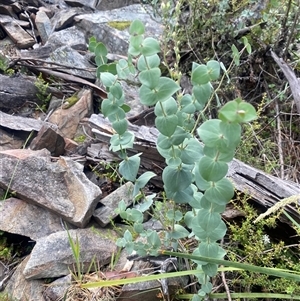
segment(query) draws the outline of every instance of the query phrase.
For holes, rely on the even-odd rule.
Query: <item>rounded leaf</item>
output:
[[[142,71],[139,75],[139,79],[142,85],[144,85],[150,88],[150,89],[154,89],[158,84],[160,79],[161,73],[160,69],[156,67],[151,69]]]
[[[141,35],[145,33],[145,27],[143,23],[139,20],[134,20],[131,24],[129,28],[129,31],[130,35]]]
[[[192,91],[194,96],[198,103],[199,105],[200,103],[201,107],[202,109],[206,104],[210,98],[212,93],[212,88],[211,83],[205,83],[207,84],[200,85],[196,85],[194,86]]]
[[[165,102],[158,101],[155,106],[154,111],[154,112],[156,116],[160,116],[171,115],[176,113],[178,109],[177,103],[173,97],[170,97],[170,98],[164,101]]]
[[[140,47],[140,52],[141,50],[142,55],[147,56],[151,56],[160,52],[160,46],[158,40],[155,39],[151,37],[147,37],[142,43]]]
[[[124,134],[128,127],[128,123],[126,119],[120,119],[122,120],[117,120],[112,123],[112,126],[115,131],[120,135]]]
[[[116,80],[116,77],[112,74],[108,72],[104,72],[100,74],[100,80],[102,81],[103,85],[107,86],[105,87],[110,87],[115,84]]]
[[[208,69],[207,66],[202,64],[197,67],[192,71],[192,75],[191,80],[193,85],[199,85],[206,84],[210,81],[210,77],[208,73]]]
[[[159,67],[160,63],[160,59],[158,55],[157,54],[153,54],[155,55],[144,57],[146,56],[142,55],[138,58],[137,67],[139,71],[141,71],[151,69],[157,67]]]
[[[170,115],[168,116],[160,116],[155,119],[155,124],[160,133],[168,137],[169,137],[174,133],[177,126],[178,119],[176,115]]]
[[[122,176],[127,180],[131,181],[135,181],[139,169],[140,163],[140,159],[139,154],[132,156],[121,162],[119,166],[119,171]]]
[[[173,192],[183,191],[185,189],[192,183],[192,174],[190,169],[184,167],[166,166],[162,174],[162,177],[164,184],[168,191]]]
[[[203,155],[203,148],[201,144],[197,139],[194,138],[184,139],[183,146],[179,149],[181,149],[181,153],[180,157],[183,163],[188,164],[192,164],[200,160],[200,159]]]
[[[181,144],[184,140],[185,139],[190,137],[191,135],[185,131],[182,127],[177,126],[176,130],[170,138],[170,140],[171,144],[176,145],[177,145]]]
[[[212,60],[207,62],[208,73],[210,78],[210,81],[213,81],[218,79],[220,75],[220,63],[218,61]]]
[[[215,182],[220,180],[226,176],[228,170],[228,166],[226,163],[218,161],[206,156],[204,156],[200,159],[199,166],[199,171],[202,177],[207,181],[211,181]]]
[[[233,198],[234,194],[234,188],[232,184],[228,179],[224,178],[219,181],[212,183],[211,187],[206,190],[204,194],[205,198],[211,202],[220,205],[225,205]]]
[[[167,198],[172,200],[176,202],[177,203],[183,204],[191,202],[193,199],[193,190],[190,186],[183,190],[174,192],[175,191],[168,191],[165,186],[164,186],[167,197]]]

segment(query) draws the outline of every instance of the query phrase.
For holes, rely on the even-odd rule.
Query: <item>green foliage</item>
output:
[[[228,163],[232,160],[234,152],[240,140],[241,132],[240,123],[249,122],[257,117],[253,107],[238,98],[226,104],[219,112],[219,119],[208,120],[200,125],[197,116],[215,93],[212,83],[220,78],[221,66],[218,61],[213,60],[201,65],[194,63],[191,76],[193,87],[192,95],[187,94],[183,96],[180,92],[180,87],[173,79],[161,76],[159,55],[160,49],[158,41],[150,37],[144,38],[145,27],[138,19],[130,25],[129,32],[131,34],[128,52],[128,60],[121,60],[116,63],[116,73],[102,72],[98,70],[106,61],[105,55],[107,51],[102,43],[97,43],[94,37],[90,39],[89,49],[95,52],[98,65],[97,74],[108,92],[107,99],[103,100],[101,107],[102,112],[111,122],[115,132],[110,141],[110,148],[117,153],[123,160],[119,166],[119,173],[126,179],[135,183],[134,193],[133,197],[141,196],[139,192],[154,174],[146,173],[137,178],[140,162],[140,153],[129,157],[126,150],[133,147],[134,136],[127,128],[126,113],[124,109],[124,96],[120,81],[132,74],[136,74],[141,84],[139,91],[141,103],[148,106],[155,106],[155,124],[160,133],[157,140],[157,150],[165,159],[167,165],[164,169],[162,174],[165,194],[168,199],[178,204],[187,203],[193,208],[184,215],[174,209],[167,210],[166,215],[171,225],[171,231],[165,232],[160,235],[155,231],[143,229],[143,213],[152,205],[155,195],[143,197],[140,208],[126,208],[125,203],[121,201],[117,210],[121,217],[131,223],[135,231],[144,239],[145,243],[135,241],[134,236],[129,230],[125,231],[124,236],[117,241],[118,246],[125,247],[130,254],[134,250],[140,255],[157,255],[160,249],[171,246],[176,250],[178,246],[178,240],[187,237],[193,237],[200,242],[193,255],[222,259],[226,253],[217,242],[224,237],[227,228],[221,217],[220,213],[224,211],[226,203],[233,197],[233,185],[225,178],[228,168]],[[205,274],[197,279],[202,286],[197,296],[202,298],[212,290],[210,278],[216,275],[218,267],[216,263],[195,260],[198,270]],[[134,58],[137,62],[137,71],[132,62]],[[181,225],[184,220],[189,230]],[[199,141],[198,136],[204,144],[204,148]]]
[[[271,240],[268,233],[275,232],[276,221],[280,212],[273,216],[257,220],[257,211],[249,205],[247,196],[242,196],[238,194],[238,198],[234,202],[235,208],[242,212],[244,219],[239,224],[235,223],[229,223],[229,233],[230,243],[227,254],[228,258],[233,261],[241,261],[260,266],[265,266],[288,270],[293,270],[300,273],[299,257],[295,251],[293,246],[289,246],[288,243],[281,240]],[[255,274],[245,270],[242,270],[235,273],[231,280],[233,286],[242,287],[244,291],[252,292],[254,288],[261,288],[265,293],[278,292],[284,292],[290,294],[300,294],[299,284],[295,281],[284,279],[270,279],[267,275],[255,273]]]
[[[43,103],[42,108],[41,106],[42,111],[46,111],[47,108],[52,96],[51,93],[48,92],[48,89],[49,83],[46,83],[42,76],[42,73],[40,73],[34,84],[38,90],[38,91],[36,95],[40,101],[44,102]]]
[[[14,73],[14,71],[13,70],[9,68],[9,61],[6,57],[1,54],[0,55],[0,71],[1,71],[5,74],[9,75],[13,75]]]

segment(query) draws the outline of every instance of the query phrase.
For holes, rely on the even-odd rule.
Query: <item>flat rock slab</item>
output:
[[[44,300],[43,294],[44,288],[44,280],[26,280],[23,274],[23,271],[28,261],[29,257],[26,257],[19,265],[10,279],[5,289],[5,292],[8,293],[11,298],[10,300],[17,300],[21,301],[30,300],[35,300],[40,301]]]
[[[70,244],[67,230],[51,234],[46,237],[39,239],[34,247],[24,270],[24,276],[28,279],[52,278],[62,276],[68,275],[70,271],[74,271],[76,265]],[[110,239],[113,235],[114,239],[116,234],[109,230],[101,230],[101,232],[90,229],[78,229],[76,230],[69,230],[69,234],[74,242],[78,241],[81,250],[80,259],[83,274],[87,271],[93,261],[95,267],[100,268],[109,263],[113,254],[116,254],[117,250],[116,244]]]
[[[100,200],[99,204],[103,205],[102,206],[96,209],[93,215],[94,219],[103,227],[104,227],[110,223],[110,221],[114,219],[117,215],[115,211],[118,207],[119,202],[123,199],[127,206],[129,206],[133,201],[132,197],[132,193],[134,185],[130,182],[128,182],[104,198]]]
[[[100,188],[88,180],[83,171],[83,166],[69,158],[62,157],[56,162],[51,162],[50,152],[45,149],[36,151],[23,149],[21,150],[9,150],[0,152],[0,186],[5,189],[10,188],[10,190],[15,192],[17,197],[21,199],[45,208],[60,216],[67,221],[79,227],[84,227],[88,222],[101,196],[101,192]]]
[[[112,25],[121,22],[131,22],[137,19],[141,20],[145,25],[146,30],[145,35],[160,39],[163,31],[163,26],[152,19],[148,13],[145,10],[142,5],[135,4],[133,5],[107,11],[96,12],[93,14],[84,14],[77,16],[73,19],[77,22],[77,26],[83,30],[88,37],[93,36],[99,41],[105,44],[109,51],[116,54],[127,55],[129,37],[130,37],[128,30],[130,23],[126,29],[117,29]]]
[[[78,93],[78,101],[73,105],[69,107],[62,108],[64,107],[58,109],[50,116],[49,121],[57,126],[60,131],[64,137],[64,138],[68,138],[73,139],[76,133],[79,123],[83,118],[91,115],[93,111],[93,100],[91,90],[85,89]]]
[[[18,76],[18,78],[5,76],[0,74],[0,109],[3,108],[8,109],[17,108],[22,106],[28,101],[32,101],[41,104],[41,101],[38,99],[37,94],[39,92],[37,88],[31,80],[27,79],[22,76]]]
[[[56,232],[64,230],[60,217],[38,206],[33,205],[19,199],[15,198],[10,198],[0,202],[0,229],[7,232],[29,237],[33,240],[36,240],[40,238]]]

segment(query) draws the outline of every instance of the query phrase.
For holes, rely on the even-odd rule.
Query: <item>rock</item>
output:
[[[1,231],[3,231],[29,237],[33,240],[36,240],[40,238],[48,235],[52,233],[64,230],[62,222],[59,216],[56,215],[41,207],[28,203],[16,198],[10,198],[0,202],[0,227]]]
[[[83,172],[83,166],[69,158],[62,157],[56,162],[51,162],[49,151],[45,149],[37,151],[23,149],[21,150],[10,150],[0,152],[0,166],[3,166],[0,170],[0,186],[6,189],[9,187],[11,191],[15,191],[17,197],[21,199],[45,208],[60,216],[67,221],[79,227],[84,227],[88,222],[101,196],[101,190],[87,179]]]
[[[40,280],[26,280],[23,274],[24,267],[25,267],[28,261],[29,257],[26,257],[19,265],[10,279],[5,289],[5,292],[8,293],[11,298],[10,300],[16,300],[20,301],[35,300],[41,301],[45,299],[43,297],[44,285],[44,281]]]
[[[92,95],[91,90],[82,90],[78,95],[78,100],[75,104],[68,108],[64,106],[66,108],[59,108],[50,116],[49,121],[57,125],[60,131],[65,138],[73,139],[77,130],[79,123],[81,119],[92,114],[93,110],[93,106]]]
[[[44,125],[48,127],[53,129],[57,128],[55,125],[39,120],[31,118],[27,118],[18,116],[14,116],[4,113],[0,111],[0,126],[14,130],[29,132],[34,131],[39,131],[43,126]]]
[[[47,14],[43,11],[39,10],[36,15],[35,22],[35,24],[39,33],[41,39],[43,44],[45,44],[50,36],[52,31],[52,27],[51,22]]]
[[[64,154],[65,142],[64,138],[49,127],[45,125],[44,124],[40,130],[39,130],[38,134],[33,140],[30,145],[30,149],[35,150],[40,150],[44,148],[45,148],[50,151],[50,152],[52,156],[57,157]]]
[[[115,211],[118,207],[119,202],[123,199],[126,204],[126,206],[129,206],[133,201],[132,197],[132,193],[134,185],[130,182],[128,182],[116,190],[114,191],[104,198],[99,201],[98,207],[100,204],[100,207],[96,209],[93,215],[94,219],[103,227],[109,224],[111,220],[112,220],[118,215]]]
[[[52,63],[50,62],[58,63],[68,68],[68,73],[73,75],[82,77],[86,79],[93,80],[95,79],[95,70],[94,66],[89,63],[85,57],[72,48],[68,46],[63,46],[54,50],[50,56],[46,61],[50,64]],[[88,71],[88,69],[92,70],[94,71]]]
[[[100,0],[97,5],[96,8],[101,11],[106,10],[110,10],[115,9],[134,4],[140,3],[140,0]]]
[[[66,29],[55,32],[49,37],[47,44],[51,45],[52,49],[58,48],[62,46],[68,46],[75,50],[87,51],[87,46],[86,39],[83,32],[78,29],[77,27],[73,26]]]
[[[59,10],[55,15],[53,19],[54,20],[55,30],[58,31],[59,31],[68,27],[72,26],[73,24],[74,17],[84,12],[79,8],[69,8],[67,9]]]
[[[32,46],[36,43],[35,42],[34,38],[29,35],[20,25],[16,20],[9,16],[1,15],[0,18],[0,23],[8,35],[18,48],[27,48]]]
[[[82,29],[87,37],[94,36],[99,41],[103,42],[110,52],[127,56],[128,42],[130,36],[128,30],[131,21],[138,19],[143,20],[146,30],[146,35],[159,38],[162,34],[163,26],[152,19],[142,6],[137,4],[109,11],[96,12],[93,14],[83,14],[75,17],[75,21],[79,23],[76,25]],[[128,24],[125,28],[121,28],[124,22]]]
[[[72,7],[88,7],[94,9],[97,4],[98,0],[65,0],[66,3]]]
[[[0,108],[8,109],[17,108],[22,106],[28,101],[32,101],[41,105],[41,101],[37,98],[38,89],[31,80],[27,79],[22,75],[13,78],[6,76],[0,74]]]
[[[65,296],[65,295],[69,288],[72,284],[72,276],[71,274],[67,274],[69,275],[60,278],[52,282],[51,283],[46,289],[44,293],[44,295],[46,298],[46,300],[61,300],[62,297]]]
[[[60,231],[38,240],[32,251],[29,259],[24,270],[24,275],[26,279],[30,279],[51,278],[68,275],[70,273],[70,269],[74,271],[76,262],[73,255],[69,240],[67,231]],[[82,273],[86,273],[93,262],[95,263],[91,270],[93,270],[96,265],[98,269],[109,263],[113,254],[117,253],[117,247],[114,242],[109,239],[112,235],[111,231],[106,231],[102,230],[98,235],[91,229],[79,229],[75,230],[69,230],[69,234],[74,242],[78,241],[79,246],[82,251],[80,254],[80,261],[82,268]]]
[[[0,129],[0,151],[4,150],[13,149],[17,149],[21,148],[25,140],[21,139],[14,134],[15,133],[11,133],[8,131],[6,131],[1,128]],[[1,113],[0,115],[0,122],[1,120]]]

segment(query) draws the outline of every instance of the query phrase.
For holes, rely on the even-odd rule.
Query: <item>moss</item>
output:
[[[81,135],[74,138],[74,140],[75,142],[79,143],[83,143],[85,141],[86,137],[85,135]]]
[[[67,109],[73,106],[79,99],[78,95],[76,92],[75,94],[65,100],[65,102],[62,107],[63,109]]]
[[[110,27],[114,28],[121,31],[124,30],[130,26],[131,22],[132,21],[111,21],[107,23]]]

